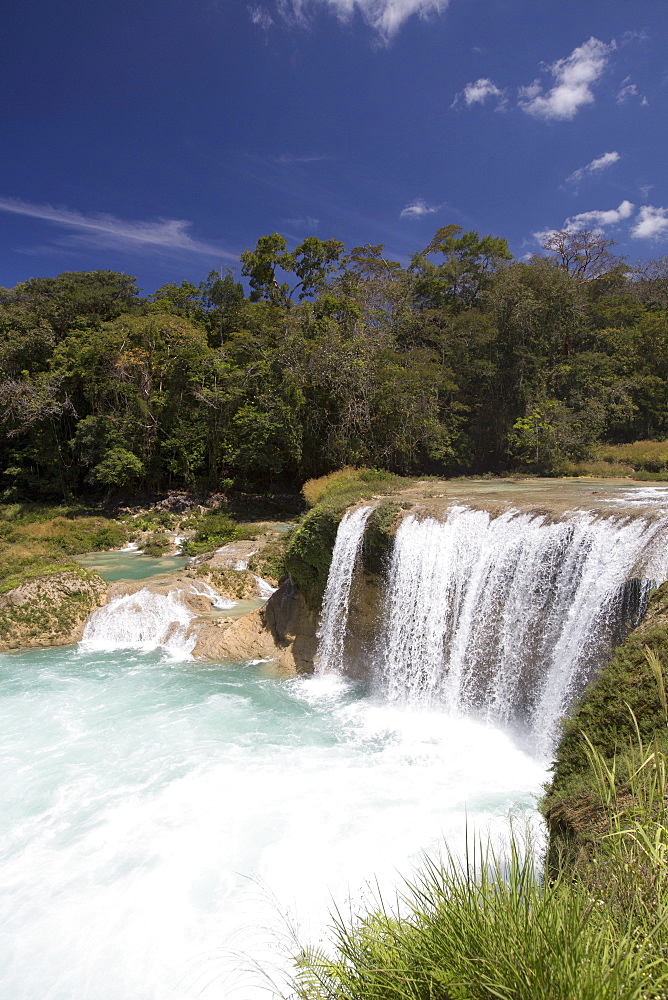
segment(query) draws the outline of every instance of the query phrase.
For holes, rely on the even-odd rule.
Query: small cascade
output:
[[[257,594],[260,599],[268,599],[275,593],[277,588],[273,587],[268,581],[254,574],[254,579],[256,584]]]
[[[500,724],[517,724],[532,733],[531,742],[539,751],[549,752],[555,724],[603,661],[610,646],[618,642],[644,611],[653,580],[665,579],[665,519],[600,517],[583,511],[552,522],[544,515],[510,510],[495,518],[485,511],[453,505],[444,521],[406,517],[396,534],[377,656],[377,673],[380,686],[391,700],[444,705],[452,712],[475,715]]]
[[[221,595],[214,590],[207,582],[201,580],[196,583],[191,584],[190,590],[195,595],[205,597],[210,600],[212,607],[221,610],[228,610],[236,606],[236,602]]]
[[[344,652],[351,587],[367,521],[374,508],[373,506],[363,506],[346,513],[339,524],[323,601],[318,632],[319,645],[315,660],[315,673],[320,674],[341,670],[344,659]]]
[[[167,594],[156,594],[144,588],[135,593],[116,598],[92,614],[85,627],[81,645],[82,649],[108,651],[126,648],[132,648],[147,651],[162,648],[175,660],[190,659],[196,640],[187,634],[188,627],[194,616],[171,592]]]
[[[183,535],[175,534],[173,537],[173,544],[175,548],[175,555],[182,555],[182,547],[184,543],[187,539],[187,535]]]

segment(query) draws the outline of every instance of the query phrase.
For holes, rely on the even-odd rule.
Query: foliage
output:
[[[407,476],[528,472],[554,475],[600,461],[599,446],[668,439],[668,307],[665,259],[628,268],[611,254],[609,241],[594,234],[554,234],[545,255],[514,262],[504,238],[443,226],[405,268],[387,257],[384,246],[366,243],[347,252],[339,240],[310,237],[292,249],[282,234],[263,236],[241,257],[241,272],[250,285],[249,295],[231,272],[213,271],[199,284],[173,282],[140,299],[134,278],[108,271],[66,273],[53,278],[35,278],[0,292],[0,486],[6,500],[69,501],[73,495],[149,495],[173,489],[293,493],[305,482],[347,467],[369,467]],[[643,477],[664,476],[665,469],[627,457],[614,459]]]
[[[301,489],[309,508],[326,501],[337,503],[340,497],[351,495],[355,498],[350,503],[365,499],[379,493],[393,493],[410,485],[410,481],[377,469],[355,468],[347,467],[314,480],[307,481]]]
[[[121,547],[127,541],[128,533],[125,527],[117,522],[100,516],[78,516],[66,508],[50,508],[18,505],[0,506],[0,593],[5,593],[29,579],[47,576],[65,569],[78,573],[81,568],[70,558],[75,554]]]
[[[161,557],[172,547],[172,543],[168,536],[163,533],[157,532],[151,532],[142,544],[142,552],[152,557]]]
[[[393,494],[411,485],[412,481],[374,469],[349,469],[308,482],[303,489],[308,503],[316,501],[292,535],[285,557],[285,567],[313,609],[319,609],[326,583],[339,521],[349,507],[363,500],[367,500],[382,494]]]
[[[387,907],[380,898],[369,902],[367,912],[348,920],[337,913],[333,930],[335,956],[313,948],[299,955],[293,993],[301,1000],[496,1000],[637,1000],[663,997],[668,980],[666,917],[668,862],[661,855],[662,886],[658,879],[657,909],[650,921],[648,913],[639,913],[635,923],[606,905],[605,890],[596,898],[586,881],[573,882],[566,874],[547,883],[535,858],[535,845],[512,832],[507,854],[499,854],[482,844],[462,861],[447,855],[440,861],[427,859],[411,882],[406,883],[400,894],[400,913]],[[634,871],[623,874],[624,888],[633,893]],[[619,841],[616,853],[620,856],[628,844]]]
[[[602,446],[597,449],[596,455],[600,460],[610,463],[620,462],[626,464],[636,471],[659,473],[668,471],[668,441],[649,441],[645,440],[627,444]]]
[[[591,694],[582,702],[580,722],[586,726],[578,740],[579,763],[587,769],[587,790],[597,809],[596,837],[586,855],[554,854],[547,873],[538,865],[536,847],[511,826],[508,848],[500,854],[481,844],[461,861],[446,853],[443,860],[426,859],[415,877],[402,888],[397,905],[390,910],[379,897],[368,901],[364,912],[347,918],[336,912],[333,930],[334,952],[310,948],[297,956],[293,990],[299,1000],[534,1000],[614,1000],[664,1000],[668,990],[668,707],[665,674],[659,655],[646,648],[643,658],[649,697],[659,709],[651,714],[654,736],[643,736],[631,706],[610,725],[600,750],[595,744],[597,723],[582,716],[583,706],[591,702]],[[600,724],[607,716],[598,703],[593,716]],[[635,689],[625,680],[618,700]],[[621,755],[606,756],[613,742]]]
[[[256,534],[252,527],[237,524],[227,513],[216,510],[205,513],[201,517],[190,519],[186,522],[189,528],[195,528],[195,535],[182,545],[182,552],[187,555],[193,556],[214,550],[231,541],[253,538]]]
[[[592,801],[591,789],[594,784],[590,754],[592,748],[610,767],[614,759],[618,779],[623,784],[632,769],[625,752],[637,737],[647,744],[657,740],[662,753],[668,751],[668,738],[661,698],[651,660],[656,655],[663,664],[668,663],[668,630],[665,623],[668,610],[668,584],[663,583],[652,595],[645,620],[614,652],[608,665],[588,687],[568,718],[564,721],[551,783],[543,807],[564,840],[586,841],[599,835],[596,826],[596,803]]]
[[[279,582],[286,576],[285,558],[290,539],[289,533],[283,533],[269,539],[248,561],[248,569],[263,578]]]
[[[400,504],[388,499],[383,499],[376,507],[367,521],[364,537],[363,552],[364,565],[371,572],[381,574],[386,567],[386,562],[390,555],[392,548],[394,530],[397,526],[398,517],[402,508]]]

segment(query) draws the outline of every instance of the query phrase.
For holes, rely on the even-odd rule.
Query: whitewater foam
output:
[[[94,650],[109,651],[132,648],[148,651],[160,648],[175,660],[190,660],[196,641],[195,637],[187,634],[188,627],[194,616],[176,597],[172,590],[167,594],[155,594],[145,587],[135,593],[116,598],[92,614],[86,624],[80,646],[83,651]]]
[[[555,724],[594,672],[611,642],[619,641],[625,629],[635,624],[644,609],[652,583],[665,578],[665,519],[602,517],[580,511],[555,522],[543,515],[509,510],[498,516],[459,505],[450,508],[444,521],[407,516],[397,531],[388,580],[383,622],[377,653],[377,682],[390,701],[443,705],[453,714],[470,715],[503,725],[518,725],[531,732],[532,744],[544,754],[550,751]]]

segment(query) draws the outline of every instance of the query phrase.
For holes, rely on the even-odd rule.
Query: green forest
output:
[[[668,439],[668,258],[631,265],[614,253],[614,241],[593,232],[551,234],[539,255],[514,260],[505,239],[448,226],[438,230],[432,241],[404,266],[386,258],[382,244],[346,249],[340,241],[308,238],[292,251],[281,234],[267,235],[241,254],[239,275],[213,271],[198,285],[170,283],[143,297],[133,276],[101,270],[30,279],[0,293],[1,495],[6,499],[61,500],[82,493],[102,496],[183,489],[295,490],[306,480],[345,466],[367,466],[404,474],[473,475],[519,472],[558,476],[595,468],[603,447]],[[653,471],[661,476],[663,457]]]

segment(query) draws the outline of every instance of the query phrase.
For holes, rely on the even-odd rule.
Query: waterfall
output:
[[[86,624],[81,643],[82,649],[107,651],[125,648],[137,648],[145,651],[162,648],[174,659],[189,659],[196,640],[187,635],[188,626],[194,616],[171,592],[167,594],[156,594],[144,588],[135,593],[119,597],[93,613]]]
[[[317,634],[319,642],[315,663],[315,672],[319,674],[341,670],[343,663],[351,587],[367,521],[374,507],[364,506],[345,513],[338,527]]]
[[[533,747],[548,754],[557,721],[604,660],[607,652],[639,620],[653,582],[666,578],[665,556],[660,536],[666,527],[666,519],[619,518],[578,511],[553,522],[546,515],[509,510],[495,518],[485,511],[453,505],[443,521],[407,516],[396,533],[376,659],[377,682],[390,700],[441,704],[454,713],[473,715],[501,724],[515,724],[530,732]]]

